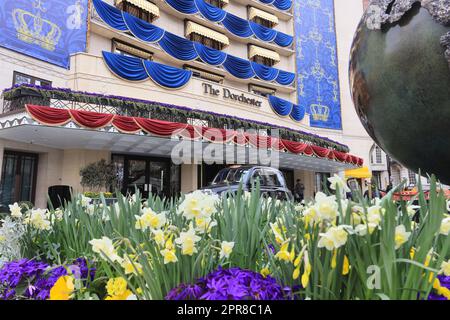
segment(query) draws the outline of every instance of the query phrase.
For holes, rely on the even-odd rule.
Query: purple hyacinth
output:
[[[49,298],[51,289],[59,278],[68,274],[68,269],[64,266],[59,266],[52,268],[47,264],[39,261],[25,259],[17,260],[5,264],[0,271],[0,299],[8,300],[13,299],[18,295],[29,299],[44,300]],[[95,268],[88,268],[88,262],[83,258],[78,258],[71,266],[78,268],[80,279],[86,279],[89,277],[91,281],[95,278]],[[28,285],[18,293],[18,288],[23,286],[24,284]]]
[[[217,270],[211,273],[204,278],[198,280],[195,285],[189,285],[183,284],[171,290],[166,297],[167,300],[185,300],[189,299],[204,300],[280,300],[284,299],[284,291],[274,278],[270,277],[264,277],[260,274],[249,270],[245,270],[238,268],[224,269],[220,267]]]
[[[437,279],[438,278],[442,287],[447,287],[445,288],[450,289],[450,276],[438,275]],[[428,300],[447,300],[447,298],[443,296],[437,294],[435,290],[433,288],[433,290],[428,297]]]

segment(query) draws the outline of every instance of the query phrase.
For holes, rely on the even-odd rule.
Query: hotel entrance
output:
[[[179,194],[180,190],[180,166],[174,164],[167,158],[161,158],[114,154],[111,159],[116,168],[118,182],[117,187],[124,194],[134,194],[137,187],[145,199],[152,195],[157,195],[161,197],[171,197]]]

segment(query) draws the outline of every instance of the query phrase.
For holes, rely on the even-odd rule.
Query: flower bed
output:
[[[419,207],[392,201],[392,193],[370,202],[356,195],[351,199],[344,199],[345,185],[337,176],[329,179],[333,190],[327,194],[318,192],[313,201],[300,205],[260,197],[258,185],[251,193],[239,191],[236,195],[223,198],[198,191],[185,195],[173,202],[155,198],[144,200],[138,195],[127,197],[118,194],[115,204],[108,205],[102,195],[101,202],[92,203],[89,198],[79,195],[66,208],[45,210],[22,208],[16,204],[10,206],[11,215],[4,220],[0,229],[0,298],[5,299],[97,299],[115,300],[136,299],[252,299],[269,300],[294,299],[450,299],[450,275],[449,246],[450,218],[447,214],[446,199],[442,194],[431,191],[427,203],[423,192],[419,193]]]

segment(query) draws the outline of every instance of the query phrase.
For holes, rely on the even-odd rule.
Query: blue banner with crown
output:
[[[65,68],[69,68],[70,58],[70,54],[78,52],[86,51],[88,0],[2,0],[0,3],[0,46],[4,47]]]
[[[297,65],[298,97],[298,105],[303,106],[310,115],[310,126],[338,130],[342,128],[340,94],[339,83],[334,7],[334,0],[296,0],[294,4],[295,26],[297,53],[296,61]]]

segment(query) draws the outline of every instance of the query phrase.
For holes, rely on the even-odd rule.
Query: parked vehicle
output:
[[[214,193],[221,195],[227,192],[236,192],[238,189],[241,182],[244,191],[251,191],[252,187],[256,182],[258,178],[260,182],[260,191],[263,196],[272,197],[281,200],[293,200],[293,196],[291,192],[287,187],[283,173],[276,169],[270,167],[258,166],[236,166],[220,170],[212,182],[208,187],[202,188],[202,190],[208,190]]]

